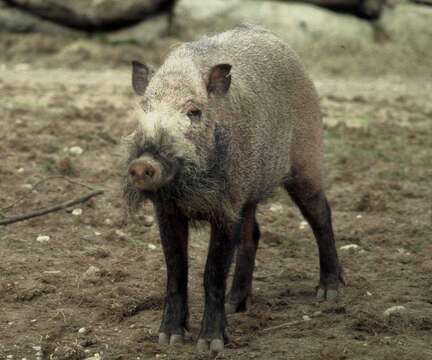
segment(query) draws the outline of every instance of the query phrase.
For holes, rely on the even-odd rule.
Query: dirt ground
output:
[[[108,67],[92,63],[79,69],[54,67],[48,60],[48,67],[8,59],[8,52],[0,65],[0,216],[7,217],[75,198],[88,192],[86,185],[106,190],[104,194],[66,210],[0,228],[0,359],[203,359],[209,356],[195,353],[193,341],[175,349],[165,349],[156,344],[165,284],[165,267],[155,224],[148,226],[124,222],[123,205],[119,190],[121,138],[133,128],[134,120],[131,115],[133,104],[129,70],[120,64],[112,64]],[[331,202],[338,247],[355,244],[357,248],[339,250],[347,282],[338,301],[331,303],[316,303],[313,291],[318,280],[317,249],[310,230],[287,196],[281,192],[259,209],[262,238],[257,258],[252,301],[247,312],[228,317],[230,341],[222,357],[229,359],[335,359],[432,360],[432,84],[428,78],[404,78],[402,74],[380,78],[332,76],[312,71],[322,101],[326,133],[327,194]],[[203,304],[202,278],[208,242],[208,230],[194,231],[190,243],[190,301],[192,337],[197,337]],[[394,306],[405,307],[386,318],[383,311]],[[83,154],[72,154],[70,149],[78,145]],[[147,205],[141,214],[152,215],[152,209]]]

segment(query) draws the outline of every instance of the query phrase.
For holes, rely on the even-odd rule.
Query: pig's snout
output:
[[[153,159],[149,157],[141,157],[131,162],[128,168],[128,172],[129,178],[132,184],[137,188],[141,190],[156,190],[161,186],[162,182],[162,165],[158,161]]]

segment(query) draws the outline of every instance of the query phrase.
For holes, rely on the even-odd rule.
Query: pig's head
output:
[[[155,73],[147,66],[133,61],[132,78],[132,86],[139,100],[138,119],[138,126],[129,139],[129,156],[127,167],[125,194],[131,204],[142,198],[149,198],[159,193],[169,193],[178,197],[202,191],[209,193],[215,193],[215,178],[223,160],[224,155],[220,129],[216,120],[221,113],[218,109],[218,104],[227,93],[231,84],[230,64],[219,64],[212,67],[203,75],[190,59],[176,59],[175,65],[166,64]]]

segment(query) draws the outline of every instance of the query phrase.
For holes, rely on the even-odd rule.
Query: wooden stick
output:
[[[285,323],[275,326],[267,328],[262,330],[262,332],[267,332],[275,330],[292,326],[301,324],[305,322],[304,320],[296,320],[298,321],[293,321]]]
[[[95,190],[81,197],[58,204],[47,208],[34,211],[26,214],[14,216],[9,218],[4,219],[0,219],[0,225],[6,225],[17,222],[40,216],[67,208],[73,205],[84,202],[95,196],[102,194],[105,191],[101,190]]]
[[[27,198],[31,190],[35,190],[42,184],[49,181],[59,179],[64,180],[72,184],[79,185],[85,187],[90,190],[95,190],[95,188],[87,184],[79,182],[68,177],[61,175],[56,175],[58,176],[54,176],[42,179],[35,183],[32,187],[28,193],[26,193],[22,196],[17,199],[11,204],[5,207],[0,209],[0,213],[5,211],[8,210],[16,205],[21,201]]]

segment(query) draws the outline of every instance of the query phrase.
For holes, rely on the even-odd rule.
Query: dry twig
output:
[[[6,225],[17,222],[40,216],[67,208],[73,205],[84,202],[95,196],[102,194],[105,191],[101,190],[95,190],[81,197],[58,204],[47,208],[34,211],[26,214],[14,216],[9,218],[3,219],[0,220],[0,225]]]
[[[296,320],[298,321],[293,321],[285,323],[275,326],[270,327],[262,330],[262,332],[267,332],[283,328],[287,328],[288,327],[297,325],[301,324],[305,322],[304,320]]]

